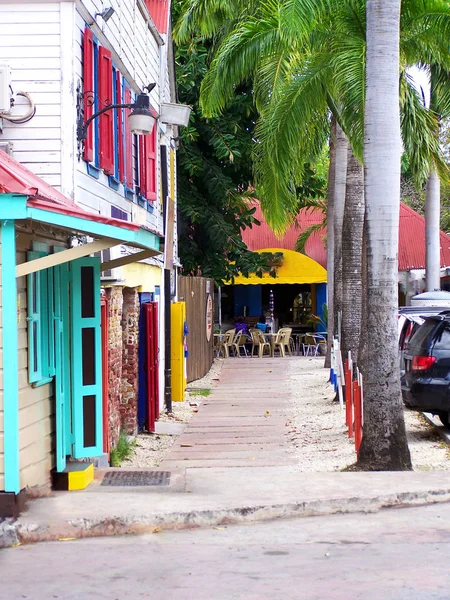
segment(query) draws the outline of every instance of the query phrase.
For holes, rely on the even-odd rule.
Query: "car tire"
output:
[[[437,413],[442,423],[446,428],[450,429],[450,414],[449,412],[441,411]]]

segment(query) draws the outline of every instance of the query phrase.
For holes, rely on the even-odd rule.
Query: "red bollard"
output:
[[[354,408],[354,416],[355,420],[354,424],[355,432],[355,449],[358,454],[362,439],[362,421],[361,398],[361,389],[357,381],[353,381],[353,386]]]
[[[353,437],[353,403],[352,374],[351,370],[347,368],[345,371],[345,390],[346,412],[346,423],[348,427],[348,437],[351,438]]]

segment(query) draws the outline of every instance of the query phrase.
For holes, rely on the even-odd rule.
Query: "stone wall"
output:
[[[114,286],[105,289],[109,310],[109,371],[108,375],[109,389],[109,426],[111,446],[115,446],[121,430],[130,435],[136,435],[138,427],[137,416],[138,394],[138,355],[139,333],[139,296],[136,288]]]
[[[121,396],[121,417],[122,427],[128,434],[132,435],[137,433],[138,378],[138,355],[139,333],[139,299],[137,288],[123,288],[122,342],[122,373]]]
[[[109,424],[110,440],[111,446],[115,446],[118,439],[121,427],[121,415],[120,411],[122,368],[122,317],[123,301],[122,288],[116,286],[105,290],[106,297],[108,301],[109,323],[108,329],[109,341],[109,369],[108,373],[109,395]]]

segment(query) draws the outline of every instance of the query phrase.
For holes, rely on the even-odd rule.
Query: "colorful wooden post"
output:
[[[353,409],[352,402],[353,404],[352,373],[352,362],[350,352],[349,357],[345,361],[345,367],[344,371],[345,375],[345,392],[346,414],[346,422],[348,429],[348,436],[349,438],[353,437]]]

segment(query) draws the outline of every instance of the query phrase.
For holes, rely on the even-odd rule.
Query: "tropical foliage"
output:
[[[200,275],[213,278],[218,284],[231,279],[240,272],[245,275],[251,272],[261,275],[265,272],[276,273],[270,265],[270,256],[249,251],[242,240],[242,230],[259,223],[254,216],[255,209],[248,205],[247,198],[252,195],[248,188],[252,178],[250,157],[255,114],[250,93],[243,89],[230,104],[224,114],[219,117],[207,120],[202,117],[199,107],[199,91],[201,81],[207,71],[208,45],[198,40],[175,47],[179,97],[181,102],[192,105],[193,109],[189,125],[180,132],[178,159],[179,233],[179,249],[184,274]]]
[[[189,7],[200,4],[203,10],[209,6],[207,25],[202,25],[203,34],[212,36],[216,46],[215,57],[203,82],[201,99],[203,114],[211,116],[220,114],[232,99],[239,85],[252,81],[254,102],[259,114],[254,151],[254,171],[257,189],[266,218],[275,230],[280,231],[294,218],[299,206],[298,187],[301,183],[305,165],[312,162],[321,152],[329,133],[329,114],[330,110],[347,135],[357,156],[362,158],[365,70],[365,0],[318,0],[313,3],[300,0],[254,2],[241,11],[239,2],[232,7],[222,8],[222,3],[188,0]],[[417,184],[423,184],[433,162],[441,175],[448,176],[447,168],[434,133],[434,115],[424,107],[421,95],[411,83],[407,70],[409,65],[439,63],[446,69],[449,65],[449,54],[445,50],[448,28],[449,6],[441,0],[423,2],[404,0],[402,5],[401,26],[402,33],[400,95],[402,110],[402,134],[412,174]],[[179,29],[186,33],[187,26]]]

